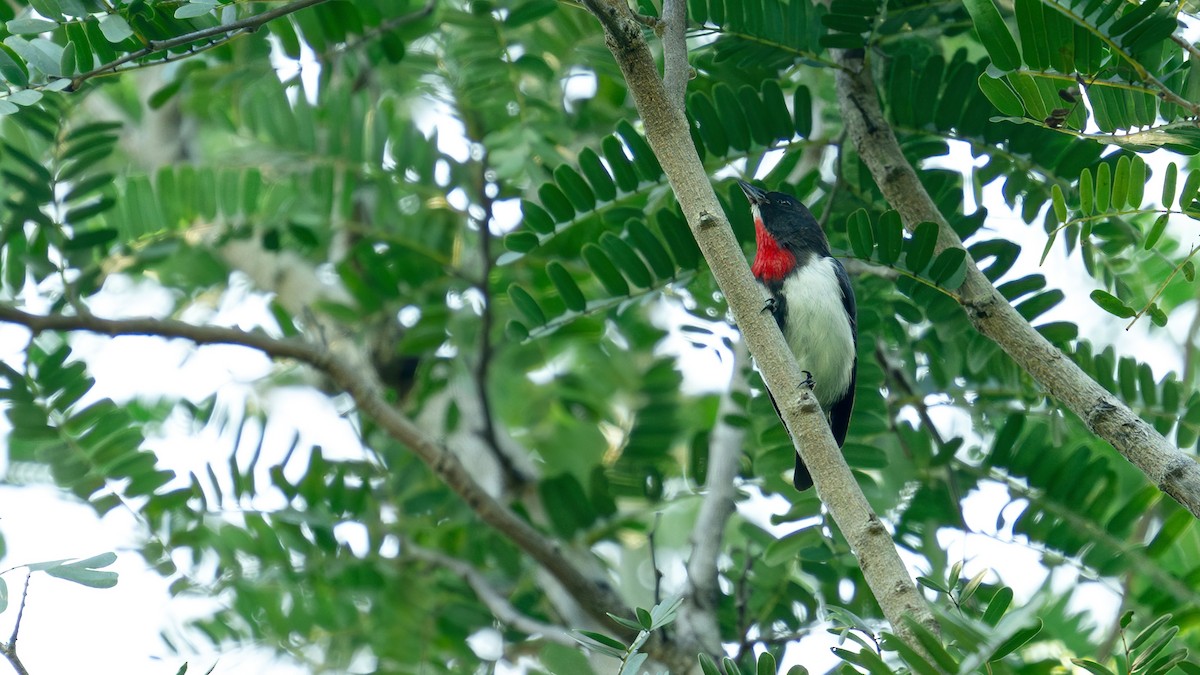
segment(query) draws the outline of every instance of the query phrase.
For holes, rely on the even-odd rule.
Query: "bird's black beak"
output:
[[[761,204],[767,201],[766,192],[742,180],[737,180],[738,183],[748,200],[752,205]]]

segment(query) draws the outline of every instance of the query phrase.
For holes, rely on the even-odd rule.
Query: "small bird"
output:
[[[753,274],[770,296],[764,311],[770,310],[819,404],[829,417],[831,431],[839,447],[844,444],[854,402],[856,371],[857,326],[855,297],[843,265],[832,256],[826,236],[808,208],[788,194],[765,191],[739,180],[739,185],[749,201],[755,225],[757,250],[752,267]],[[804,491],[813,485],[811,475],[797,453],[793,483],[797,490]]]

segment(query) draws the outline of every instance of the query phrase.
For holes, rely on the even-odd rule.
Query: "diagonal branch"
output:
[[[423,548],[406,541],[403,546],[403,552],[411,558],[443,567],[463,579],[500,622],[529,635],[539,635],[546,641],[573,648],[578,648],[578,642],[562,627],[542,622],[523,613],[511,604],[504,594],[497,590],[480,571],[460,560],[437,551]]]
[[[215,326],[199,326],[175,320],[147,318],[112,320],[92,316],[36,315],[0,304],[0,322],[23,325],[35,334],[46,331],[82,331],[112,336],[141,335],[186,339],[199,345],[216,344],[240,345],[258,350],[275,359],[294,359],[325,373],[354,399],[360,414],[369,417],[414,453],[485,522],[503,534],[556,578],[583,607],[602,621],[607,621],[606,612],[623,613],[626,606],[606,583],[588,578],[562,554],[557,544],[484,491],[455,454],[428,437],[410,420],[387,402],[371,368],[352,366],[350,360],[330,352],[324,347],[290,339],[273,338],[262,333]]]
[[[643,122],[648,142],[663,167],[693,235],[729,305],[730,311],[774,396],[797,449],[813,475],[817,491],[848,540],[870,588],[893,628],[909,645],[919,645],[903,617],[909,617],[935,631],[938,626],[898,554],[888,530],[871,509],[837,447],[819,406],[809,391],[801,386],[800,371],[778,328],[768,313],[761,312],[764,298],[751,273],[695,149],[684,113],[671,104],[641,29],[624,0],[582,0],[604,27],[607,45],[623,73]]]
[[[1080,417],[1096,435],[1108,441],[1158,487],[1200,518],[1200,464],[1171,444],[1149,424],[1101,386],[1035,330],[990,283],[968,253],[966,277],[957,298],[977,331],[994,341],[1047,391]],[[847,50],[835,56],[843,67],[836,72],[837,94],[843,120],[857,150],[889,204],[899,212],[906,228],[913,230],[921,222],[929,221],[940,225],[936,251],[965,246],[947,222],[918,179],[917,174],[902,153],[894,133],[881,111],[878,96],[862,50]]]

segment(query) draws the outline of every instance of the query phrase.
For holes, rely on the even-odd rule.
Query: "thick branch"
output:
[[[663,9],[663,17],[664,27],[662,35],[663,49],[663,78],[664,88],[669,99],[680,111],[684,110],[687,85],[690,75],[686,38],[687,24],[687,7],[686,0],[664,0]]]
[[[1200,518],[1200,464],[1174,447],[1157,431],[1097,383],[1041,335],[1002,297],[968,254],[968,271],[957,297],[977,331],[993,340],[1047,391],[1078,415],[1094,433],[1106,440],[1162,490],[1187,508],[1192,514]],[[869,69],[865,66],[861,49],[838,53],[836,58],[843,67],[836,72],[837,93],[843,119],[852,141],[890,205],[898,211],[906,228],[913,230],[921,222],[930,221],[939,224],[937,250],[965,247],[939,211],[901,151],[897,139],[883,115]]]
[[[936,623],[898,555],[890,534],[872,511],[833,440],[821,410],[807,388],[801,387],[800,371],[775,322],[762,310],[764,298],[736,241],[693,144],[684,114],[672,105],[656,71],[654,61],[640,28],[623,0],[583,0],[604,26],[607,44],[622,71],[632,93],[649,142],[665,172],[695,238],[729,304],[730,310],[773,395],[797,448],[813,476],[816,489],[850,543],[869,586],[895,631],[911,645],[918,644],[902,619],[907,615],[936,630]]]
[[[521,612],[509,602],[505,596],[492,586],[483,574],[465,562],[433,550],[423,548],[409,542],[405,542],[403,552],[410,557],[445,568],[461,578],[468,584],[497,620],[517,630],[530,635],[540,635],[544,640],[573,648],[579,645],[563,627],[541,622]]]
[[[382,395],[373,373],[367,368],[358,368],[322,347],[295,340],[273,338],[264,334],[223,327],[194,325],[179,321],[153,318],[110,320],[91,316],[35,315],[0,304],[0,322],[23,325],[35,333],[46,331],[83,331],[113,336],[144,335],[185,339],[200,345],[227,344],[250,347],[275,358],[293,359],[322,371],[353,398],[361,414],[372,419],[392,436],[410,449],[485,522],[503,534],[555,577],[579,603],[601,621],[608,621],[604,612],[623,613],[626,606],[608,585],[586,577],[563,556],[556,544],[485,492],[455,454],[426,436],[414,423],[391,406]]]

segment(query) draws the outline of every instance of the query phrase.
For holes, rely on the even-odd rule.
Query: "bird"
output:
[[[857,316],[855,296],[844,266],[833,256],[823,230],[806,206],[788,194],[760,189],[740,179],[739,184],[750,204],[756,232],[756,251],[751,271],[768,296],[764,310],[772,313],[810,388],[828,419],[832,434],[839,447],[844,446],[854,403],[857,369]],[[812,487],[811,475],[797,453],[793,484],[799,492]],[[777,415],[780,409],[771,396]]]

